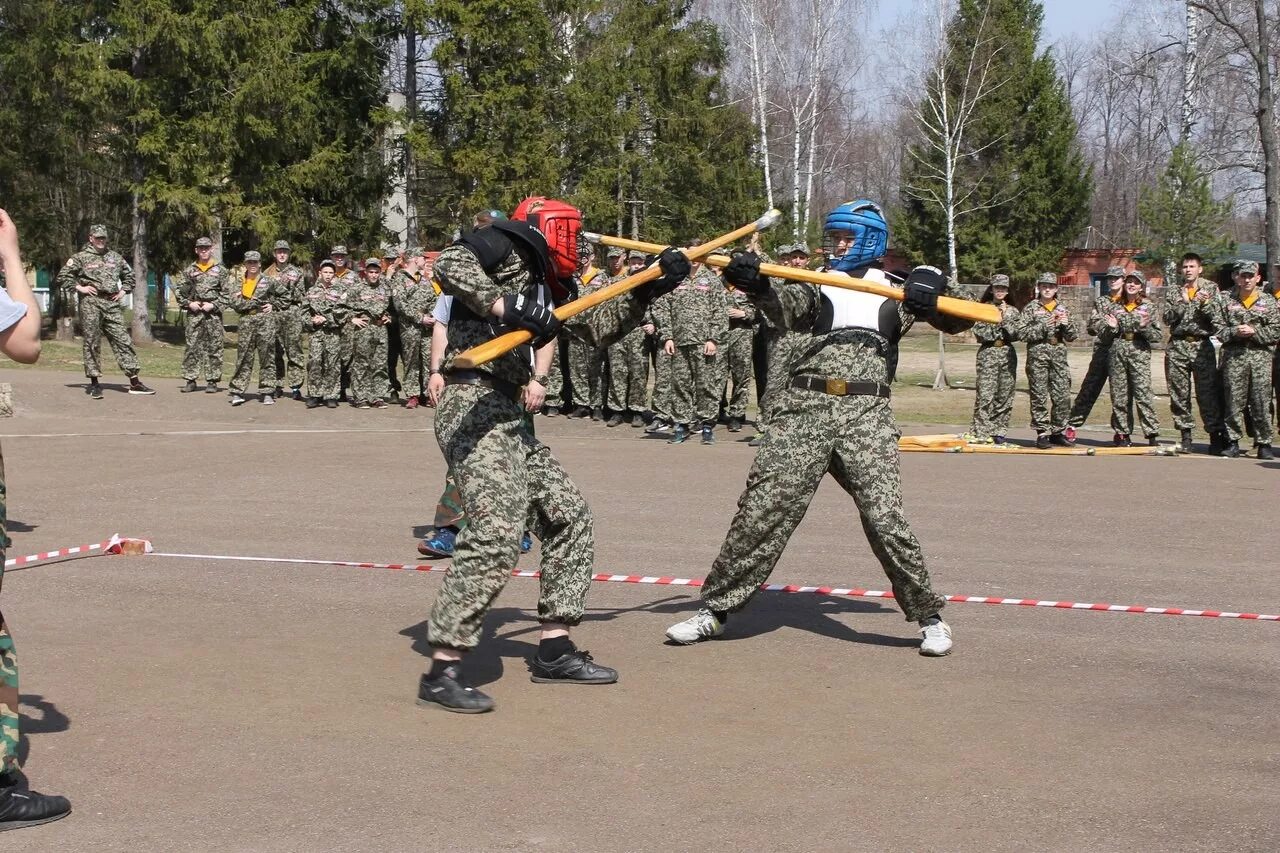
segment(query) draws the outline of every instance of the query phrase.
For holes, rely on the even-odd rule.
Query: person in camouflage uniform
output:
[[[471,370],[453,367],[458,354],[511,328],[525,329],[540,347],[561,332],[606,347],[639,323],[653,297],[688,274],[688,261],[673,249],[664,254],[662,278],[559,323],[549,305],[567,298],[576,247],[552,221],[544,225],[555,237],[554,245],[529,223],[503,220],[469,233],[440,253],[434,271],[444,293],[453,296],[443,370],[445,387],[436,411],[435,430],[440,449],[455,478],[468,523],[456,539],[452,568],[444,579],[427,626],[434,662],[419,684],[419,702],[459,712],[478,713],[493,709],[492,699],[466,684],[459,661],[479,640],[483,617],[510,577],[528,518],[541,543],[540,647],[530,663],[534,682],[614,683],[618,672],[597,664],[569,638],[569,628],[581,620],[593,566],[594,552],[591,513],[581,494],[550,450],[533,436],[525,412],[523,387],[544,382],[545,375],[532,375],[530,348],[523,346]]]
[[[1150,447],[1158,444],[1159,423],[1154,407],[1154,395],[1151,385],[1151,346],[1163,340],[1163,332],[1155,306],[1145,299],[1146,280],[1142,271],[1136,270],[1125,275],[1122,299],[1111,305],[1104,316],[1104,322],[1112,332],[1113,340],[1110,349],[1111,370],[1109,380],[1113,405],[1112,417],[1120,437],[1115,440],[1116,446],[1130,446],[1133,427],[1133,408],[1137,408],[1139,423]]]
[[[118,365],[130,382],[129,393],[147,395],[156,393],[139,380],[140,366],[127,328],[123,319],[122,303],[125,295],[133,289],[135,280],[132,268],[118,253],[107,248],[108,232],[104,225],[94,225],[90,228],[88,245],[69,259],[56,277],[56,284],[62,291],[65,300],[70,301],[72,292],[79,293],[79,317],[82,329],[84,370],[89,382],[86,392],[92,399],[102,399],[100,349],[103,336],[108,341]]]
[[[678,444],[686,440],[695,424],[700,427],[703,444],[713,444],[721,389],[718,349],[728,330],[728,310],[724,287],[714,272],[704,264],[694,263],[692,275],[656,306],[654,312],[659,340],[665,353],[671,357],[671,390],[674,427],[669,443]]]
[[[260,252],[255,251],[245,252],[243,274],[238,281],[232,281],[229,293],[228,305],[240,315],[237,336],[237,358],[234,372],[230,385],[230,403],[234,406],[242,405],[252,376],[255,355],[258,361],[260,397],[264,404],[274,404],[275,369],[276,321],[278,309],[277,300],[283,301],[283,282],[262,273]]]
[[[340,391],[342,330],[349,320],[348,288],[335,281],[335,264],[329,259],[320,264],[316,281],[306,294],[306,304],[311,332],[308,365],[307,408],[315,408],[322,404],[330,408],[337,408]]]
[[[787,387],[792,367],[811,342],[811,336],[807,330],[773,328],[766,317],[760,317],[760,334],[765,335],[766,369],[764,390],[759,399],[759,412],[756,423],[757,433],[750,441],[750,446],[759,446],[773,413],[775,404]],[[808,248],[802,243],[783,245],[779,250],[781,264],[797,268],[806,268],[810,257]],[[780,279],[771,279],[771,287],[811,287],[812,285]],[[768,257],[762,253],[757,253],[767,263]]]
[[[668,293],[656,299],[652,303],[641,327],[645,335],[645,349],[647,357],[651,360],[654,383],[650,407],[654,416],[644,430],[646,434],[660,435],[672,433],[675,425],[673,410],[674,405],[672,379],[673,356],[667,353],[659,338],[658,315],[666,313],[671,297]],[[633,275],[644,269],[649,261],[644,254],[632,249],[627,256],[628,272]]]
[[[273,297],[276,331],[274,359],[276,383],[284,382],[294,400],[301,400],[306,368],[303,352],[303,334],[306,323],[306,310],[305,305],[306,283],[303,271],[290,261],[291,247],[287,241],[279,240],[273,246],[274,263],[264,270],[264,276],[275,281]],[[278,386],[276,391],[283,392],[283,387]]]
[[[594,347],[576,339],[569,339],[568,344],[568,357],[570,380],[577,407],[572,416],[579,417],[589,417],[593,420],[601,420],[604,416],[606,368],[605,362],[606,350]],[[601,289],[609,283],[609,278],[594,266],[591,247],[585,243],[579,247],[580,269],[579,299]]]
[[[773,419],[755,457],[728,532],[701,591],[702,607],[696,615],[669,628],[666,635],[673,643],[691,644],[720,635],[730,614],[746,606],[769,577],[827,472],[853,499],[871,549],[880,562],[907,619],[918,622],[924,635],[921,654],[946,655],[952,646],[950,629],[939,615],[945,600],[932,590],[922,551],[903,512],[897,442],[900,434],[890,406],[888,355],[919,316],[946,332],[959,332],[972,324],[937,314],[937,297],[946,291],[945,277],[935,268],[917,267],[906,280],[904,302],[890,303],[883,297],[835,288],[800,287],[774,288],[760,272],[758,255],[743,253],[725,267],[726,280],[744,292],[776,329],[806,329],[813,341],[794,366],[789,387],[781,393]],[[881,213],[867,201],[843,204],[828,216],[826,232],[836,270],[860,278],[890,283],[878,263],[888,239]]]
[[[644,427],[643,415],[648,381],[649,358],[646,349],[646,334],[643,327],[636,327],[611,346],[608,351],[608,405],[614,415],[607,424],[613,427],[628,419],[632,427]],[[614,247],[609,249],[607,259],[608,285],[621,280],[629,274],[623,270],[625,250]]]
[[[364,265],[364,280],[349,289],[347,299],[350,312],[348,321],[352,343],[351,380],[352,405],[358,409],[386,408],[389,389],[387,370],[387,342],[386,327],[390,319],[388,313],[389,293],[381,274],[381,262],[376,258],[368,258]]]
[[[394,301],[391,297],[394,282],[405,266],[405,254],[394,247],[387,246],[382,251],[382,281],[388,295],[387,321],[383,327],[387,338],[385,375],[388,383],[388,402],[399,403],[402,389],[398,366],[403,359],[403,346],[400,336],[402,322]]]
[[[1028,304],[1021,313],[1022,339],[1027,342],[1026,371],[1030,392],[1031,426],[1037,433],[1036,447],[1047,450],[1051,445],[1072,446],[1075,440],[1064,434],[1071,402],[1071,378],[1066,343],[1077,339],[1078,329],[1067,308],[1057,301],[1058,286],[1056,273],[1041,273],[1037,280],[1037,299]]]
[[[1280,310],[1275,297],[1262,291],[1257,262],[1239,259],[1233,266],[1234,288],[1218,302],[1214,336],[1223,344],[1222,382],[1226,407],[1225,425],[1228,439],[1222,455],[1234,458],[1243,454],[1238,443],[1245,434],[1242,417],[1247,411],[1258,459],[1272,459],[1273,431],[1270,406],[1274,352],[1280,339]]]
[[[1193,449],[1192,435],[1195,424],[1192,409],[1192,386],[1206,432],[1210,434],[1210,452],[1218,453],[1226,444],[1221,405],[1221,381],[1215,348],[1211,340],[1220,294],[1215,284],[1200,276],[1203,268],[1200,256],[1190,253],[1183,257],[1181,264],[1182,285],[1165,287],[1163,319],[1171,334],[1164,355],[1165,373],[1174,425],[1179,431],[1182,452],[1190,453]]]
[[[1008,275],[998,274],[993,276],[980,301],[994,305],[1001,311],[1002,319],[1000,323],[976,323],[972,328],[980,347],[976,358],[976,395],[971,431],[964,437],[972,443],[989,444],[1004,444],[1010,421],[1017,376],[1017,352],[1013,345],[1019,338],[1021,315],[1008,301],[1010,283]]]
[[[205,392],[217,394],[222,377],[225,330],[221,318],[227,304],[230,273],[225,266],[212,257],[212,239],[201,237],[195,242],[196,260],[183,270],[177,288],[177,299],[184,311],[185,346],[181,372],[186,382],[183,392],[195,392],[202,367],[207,382]]]
[[[1071,408],[1065,433],[1068,438],[1074,440],[1078,429],[1084,425],[1109,377],[1110,367],[1110,349],[1114,336],[1112,329],[1103,320],[1111,305],[1120,300],[1125,272],[1122,266],[1110,266],[1105,275],[1106,292],[1096,297],[1086,324],[1086,331],[1094,338],[1091,359],[1085,375]],[[1118,424],[1113,420],[1111,425],[1115,434],[1119,433]]]
[[[438,292],[433,284],[422,276],[423,255],[416,253],[407,256],[403,267],[394,276],[391,287],[391,303],[398,318],[401,347],[405,368],[402,388],[404,392],[406,408],[413,409],[426,401],[426,390],[430,364],[430,332],[435,321],[432,315],[437,299]]]
[[[20,712],[19,669],[13,637],[4,616],[0,612],[0,832],[54,821],[66,816],[72,807],[66,797],[45,795],[24,788],[20,771]],[[41,313],[39,305],[27,281],[21,256],[17,229],[6,210],[0,210],[0,272],[5,286],[0,291],[0,352],[14,361],[25,364],[34,364],[40,356]],[[7,499],[3,457],[0,453],[0,584],[2,588],[6,552],[10,542],[7,536]],[[105,250],[105,236],[100,240]]]
[[[728,432],[741,432],[750,393],[752,366],[752,350],[756,313],[754,307],[744,294],[725,282],[728,326],[723,345],[718,356],[723,365],[724,381],[717,384],[723,397],[731,384],[732,390],[727,396],[726,414]]]

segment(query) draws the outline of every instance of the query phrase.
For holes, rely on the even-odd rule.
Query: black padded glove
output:
[[[726,281],[749,296],[758,297],[765,295],[770,290],[770,284],[768,278],[760,274],[760,266],[761,260],[758,255],[750,252],[736,254],[724,269],[724,276]]]
[[[529,331],[533,335],[535,346],[541,346],[556,336],[562,324],[551,310],[524,294],[504,295],[502,321],[504,325]]]
[[[673,291],[691,273],[691,265],[687,257],[676,248],[666,247],[658,257],[659,266],[662,272],[661,276],[636,288],[634,292],[638,298],[646,304],[657,298]]]
[[[907,309],[916,317],[928,317],[935,313],[939,296],[946,291],[946,279],[938,268],[928,266],[916,266],[906,278],[904,289],[904,302]]]

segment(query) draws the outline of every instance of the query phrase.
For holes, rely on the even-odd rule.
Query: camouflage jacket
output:
[[[390,298],[389,288],[380,280],[375,284],[371,284],[365,280],[359,280],[356,284],[348,287],[346,301],[349,308],[351,318],[360,317],[376,322],[388,313]]]
[[[433,273],[443,292],[455,298],[449,326],[448,345],[442,369],[447,373],[458,353],[509,331],[490,311],[500,297],[527,291],[532,284],[531,277],[519,255],[513,250],[489,273],[485,272],[475,254],[464,244],[453,244],[442,251],[436,260]],[[594,347],[603,348],[621,338],[643,320],[646,305],[631,292],[582,312],[562,322],[562,332]],[[526,384],[531,374],[531,360],[527,347],[521,347],[478,367],[481,372],[520,385]]]
[[[260,274],[251,296],[244,295],[245,280],[242,273],[231,280],[227,301],[228,306],[241,315],[259,314],[265,305],[272,305],[273,312],[282,306],[277,304],[282,288],[279,280],[271,277],[264,273]]]
[[[709,341],[716,343],[722,342],[728,330],[726,291],[718,276],[708,267],[702,266],[674,290],[654,311],[659,341],[663,343],[670,339],[678,346],[701,345]]]
[[[273,304],[276,310],[287,309],[303,305],[307,291],[304,275],[300,268],[288,263],[281,267],[273,264],[264,269],[263,275],[274,279],[277,284],[273,288]]]
[[[1020,339],[1022,320],[1021,313],[1010,305],[1007,311],[1003,312],[1003,320],[998,323],[987,323],[983,322],[975,323],[973,327],[973,333],[980,344],[993,344],[998,341],[1002,341],[1007,345]]]
[[[728,329],[748,329],[755,325],[757,313],[755,307],[741,291],[725,283],[725,292],[726,310],[737,309],[744,311],[745,317],[741,318],[728,318]]]
[[[404,270],[400,270],[393,277],[390,290],[391,305],[402,322],[407,325],[422,325],[422,315],[431,315],[439,295],[430,280],[420,275],[416,278]]]
[[[228,304],[229,271],[223,264],[215,261],[208,269],[203,270],[194,262],[188,265],[181,274],[177,289],[177,300],[184,309],[189,302],[209,302],[220,308],[225,308]]]
[[[65,292],[74,292],[74,287],[80,284],[91,285],[97,288],[99,295],[108,296],[124,291],[131,291],[135,282],[133,270],[120,254],[111,250],[100,253],[87,245],[83,250],[71,256],[56,277],[56,284]]]
[[[345,324],[350,315],[350,310],[347,301],[347,287],[335,279],[326,286],[320,279],[306,292],[305,305],[310,314],[324,317],[325,323],[320,326],[309,325],[313,328],[335,331]]]
[[[1234,288],[1221,299],[1217,315],[1215,337],[1226,344],[1241,344],[1264,348],[1275,346],[1280,339],[1280,308],[1275,297],[1262,291],[1260,287],[1255,290],[1256,298],[1247,308],[1241,299],[1239,288]],[[1251,325],[1254,329],[1254,335],[1247,338],[1237,336],[1236,329],[1237,325]]]
[[[1113,336],[1129,341],[1144,341],[1151,345],[1163,341],[1163,328],[1160,323],[1159,314],[1154,303],[1145,300],[1131,308],[1122,302],[1112,303],[1108,312],[1118,320]],[[1142,322],[1144,316],[1148,321],[1144,327]]]
[[[1117,300],[1109,295],[1103,295],[1095,298],[1090,314],[1086,322],[1086,332],[1095,338],[1095,345],[1108,346],[1114,338],[1114,332],[1104,319]]]
[[[1215,283],[1199,277],[1194,284],[1195,296],[1190,296],[1185,286],[1169,286],[1165,288],[1162,317],[1173,338],[1194,337],[1200,339],[1209,337],[1214,331],[1214,317],[1220,309],[1221,294]]]
[[[825,378],[890,382],[893,374],[891,363],[896,364],[898,341],[918,319],[900,302],[894,302],[893,313],[895,328],[883,332],[863,327],[841,328],[826,332],[816,331],[820,321],[823,303],[822,289],[811,285],[789,283],[783,286],[771,286],[763,296],[750,298],[774,330],[811,335],[811,341],[797,345],[797,353],[791,375],[810,375]],[[971,327],[973,322],[936,313],[926,321],[944,333],[958,333]],[[868,294],[859,294],[868,299],[885,299]]]
[[[1054,312],[1045,308],[1038,300],[1034,300],[1021,311],[1022,323],[1022,339],[1028,343],[1029,347],[1041,344],[1060,344],[1074,340],[1079,336],[1075,320],[1067,313],[1065,322],[1054,324],[1052,317]],[[1057,305],[1065,311],[1065,306]]]

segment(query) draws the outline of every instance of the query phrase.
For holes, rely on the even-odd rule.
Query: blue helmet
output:
[[[887,250],[888,231],[887,223],[879,206],[867,199],[841,204],[826,215],[823,228],[823,249],[829,260],[829,266],[837,271],[850,272],[884,256]],[[846,253],[838,257],[834,256],[836,241],[834,237],[836,231],[851,234],[853,239]]]

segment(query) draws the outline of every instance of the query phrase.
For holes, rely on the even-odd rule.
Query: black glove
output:
[[[539,347],[555,337],[562,324],[551,310],[522,293],[503,296],[502,323],[508,326],[529,331],[534,336],[534,344]]]
[[[638,298],[646,304],[657,298],[673,291],[691,273],[691,265],[687,257],[676,248],[666,247],[658,257],[658,263],[662,272],[661,276],[636,288],[634,292]]]
[[[940,269],[929,266],[916,266],[906,278],[904,289],[904,302],[907,310],[917,317],[927,317],[935,314],[938,298],[946,289],[946,281]]]
[[[733,256],[730,262],[724,269],[724,277],[729,283],[749,296],[758,297],[765,295],[770,290],[770,284],[768,278],[760,274],[760,265],[761,261],[758,255],[750,252],[744,252]]]

